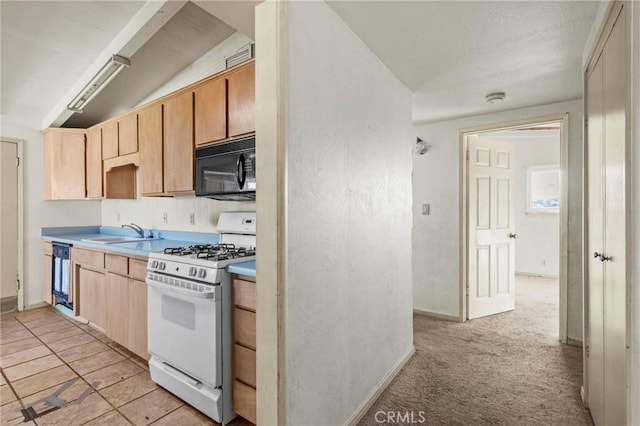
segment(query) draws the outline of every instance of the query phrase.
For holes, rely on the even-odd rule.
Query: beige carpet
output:
[[[439,320],[423,316],[414,316],[414,338],[417,352],[363,418],[360,425],[379,425],[381,420],[387,420],[387,412],[413,412],[413,418],[402,417],[397,424],[458,425],[498,424],[505,425],[592,425],[590,413],[581,405],[580,388],[582,381],[582,349],[558,343],[558,280],[518,277],[517,284],[516,311],[473,320],[463,324]]]

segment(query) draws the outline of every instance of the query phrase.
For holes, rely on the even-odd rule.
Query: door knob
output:
[[[513,239],[517,239],[517,234],[515,233],[509,233],[509,238]]]
[[[594,258],[600,258],[601,262],[609,261],[613,258],[604,255],[604,253],[602,253],[594,252]]]

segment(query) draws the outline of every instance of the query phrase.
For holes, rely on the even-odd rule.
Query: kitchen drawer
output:
[[[91,267],[99,269],[104,269],[105,263],[104,261],[105,257],[105,253],[74,247],[72,247],[71,252],[71,260],[76,263],[83,266]]]
[[[256,425],[256,391],[255,389],[236,380],[233,381],[233,408],[236,413]]]
[[[254,349],[256,348],[256,314],[253,312],[238,308],[234,308],[233,321],[233,331],[234,341],[244,346]]]
[[[253,387],[256,387],[256,351],[244,347],[237,344],[235,344],[233,350],[233,369],[235,378]]]
[[[256,311],[256,284],[253,282],[243,280],[238,278],[233,278],[233,295],[234,305],[245,308],[249,310]]]
[[[105,254],[105,268],[110,272],[117,274],[124,275],[128,275],[128,257],[111,254]]]
[[[51,256],[52,254],[52,243],[50,242],[43,242],[43,254]]]
[[[132,278],[141,281],[145,281],[146,277],[147,269],[147,261],[140,260],[132,258],[129,258],[129,273]]]

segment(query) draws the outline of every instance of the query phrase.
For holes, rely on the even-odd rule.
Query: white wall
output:
[[[554,165],[560,168],[560,131],[537,131],[507,131],[497,132],[480,136],[491,140],[512,142],[514,146],[515,186],[514,202],[515,214],[515,231],[518,235],[515,245],[515,273],[559,277],[559,214],[537,213],[527,212],[527,174],[529,167]]]
[[[3,137],[24,140],[24,246],[24,302],[25,306],[36,304],[42,302],[42,294],[41,287],[43,278],[42,261],[42,242],[40,238],[41,227],[68,226],[99,225],[101,221],[100,201],[44,201],[43,150],[43,139],[40,130],[15,127],[3,120],[1,133]]]
[[[418,136],[432,144],[426,155],[413,155],[413,263],[414,307],[421,310],[455,317],[459,317],[459,273],[461,266],[459,252],[459,223],[461,219],[459,213],[459,135],[461,129],[569,112],[569,193],[568,208],[569,212],[568,295],[568,338],[582,341],[582,118],[582,102],[578,100],[548,105],[425,124],[415,126],[415,131]],[[431,216],[422,216],[420,207],[422,203],[431,203]]]
[[[215,232],[218,216],[221,211],[255,211],[255,202],[227,202],[192,196],[164,197],[143,197],[139,195],[137,200],[102,200],[102,224],[106,226],[119,226],[126,223],[135,223],[145,228],[149,228],[201,232]],[[226,66],[225,59],[253,41],[240,33],[236,32],[179,73],[149,96],[142,101],[139,105],[145,104],[216,73],[223,71]],[[195,214],[195,224],[190,224],[190,213]],[[163,214],[167,213],[167,223],[163,221]]]
[[[288,9],[288,86],[286,207],[288,243],[286,255],[286,386],[288,423],[292,425],[311,424],[343,425],[380,381],[412,348],[411,233],[411,151],[413,144],[411,120],[412,94],[324,2],[290,2]]]

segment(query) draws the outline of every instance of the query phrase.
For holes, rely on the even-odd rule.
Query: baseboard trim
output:
[[[43,301],[38,303],[24,306],[23,311],[32,310],[32,309],[36,309],[48,306],[52,306],[50,304]]]
[[[412,345],[409,351],[403,356],[399,360],[396,364],[387,374],[382,380],[371,392],[354,413],[349,418],[345,424],[349,426],[354,426],[359,422],[391,382],[415,353],[415,346]]]
[[[572,346],[581,347],[582,349],[583,345],[583,341],[575,339],[569,338],[567,337],[566,345],[567,344]]]
[[[455,322],[460,322],[460,318],[456,316],[452,316],[444,314],[437,313],[414,308],[413,310],[414,314],[418,315],[431,317],[439,319],[444,320]]]
[[[520,272],[516,271],[515,274],[516,275],[530,277],[550,278],[551,279],[559,279],[559,275],[547,274],[538,273],[526,272]]]

